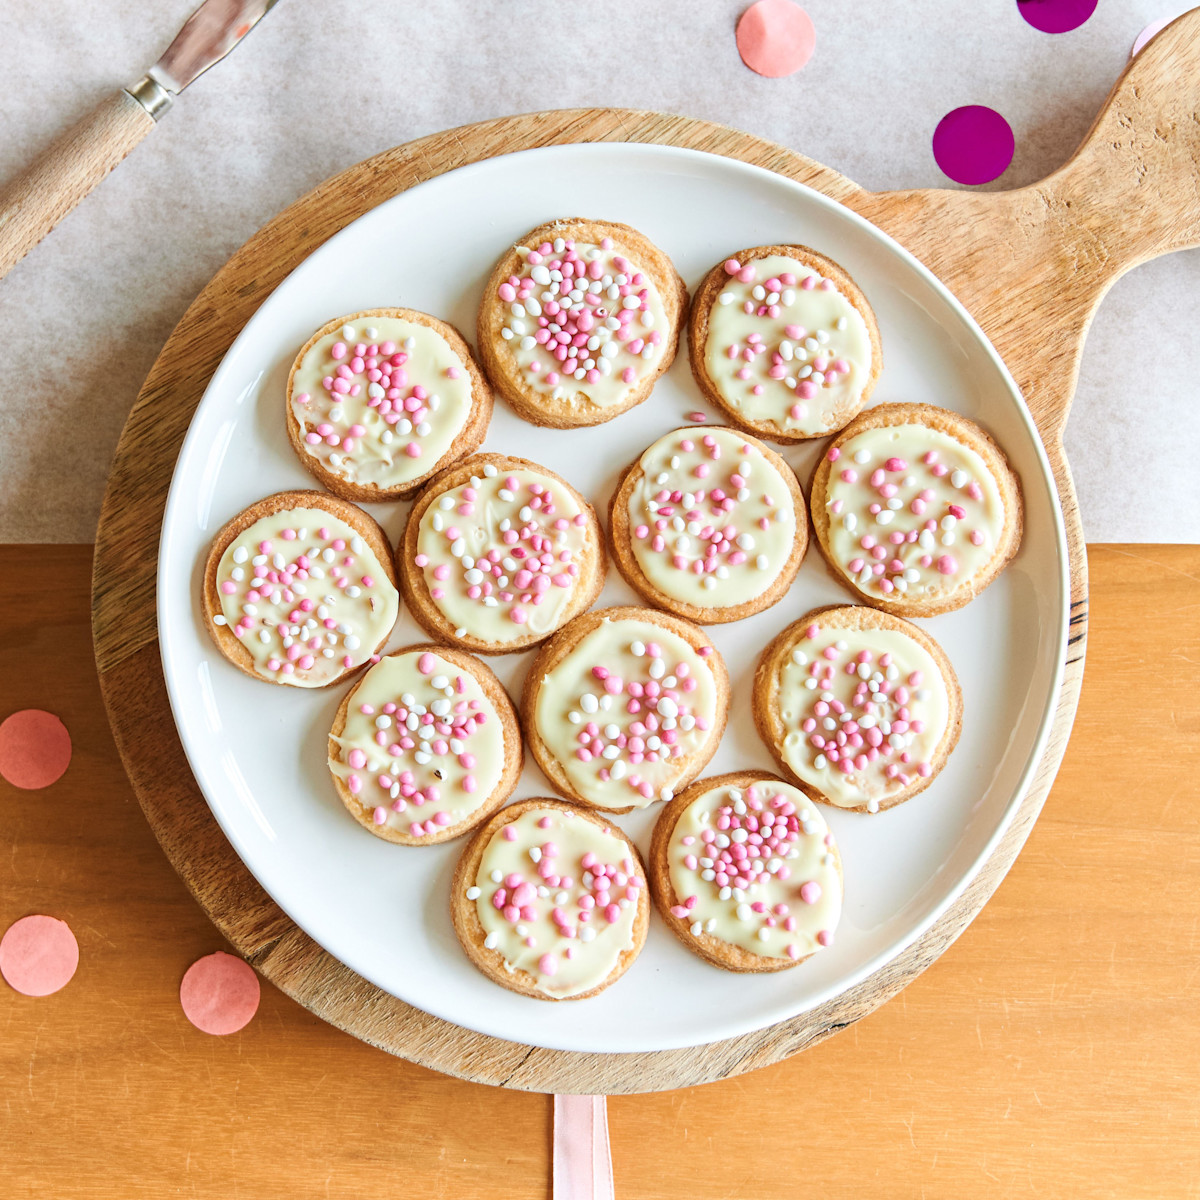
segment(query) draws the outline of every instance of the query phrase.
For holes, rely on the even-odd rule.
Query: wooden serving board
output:
[[[1175,22],[1143,51],[1118,82],[1080,150],[1065,166],[1037,185],[1005,193],[926,190],[875,194],[786,148],[710,123],[655,113],[608,109],[556,111],[490,121],[420,139],[372,157],[327,181],[280,214],[244,245],[200,294],[173,332],[140,391],[119,443],[96,538],[92,620],[100,681],[118,749],[147,817],[172,863],[221,932],[264,976],[319,1016],[369,1043],[442,1072],[479,1082],[543,1092],[628,1093],[705,1083],[763,1066],[813,1045],[877,1008],[937,959],[981,909],[1015,859],[1041,808],[1066,746],[1082,679],[1087,623],[1087,575],[1083,535],[1062,440],[1085,334],[1101,297],[1120,273],[1157,254],[1200,245],[1200,13],[1198,8]],[[714,153],[776,171],[839,200],[890,233],[942,278],[977,319],[1012,371],[1039,428],[1055,475],[1069,542],[1072,616],[1068,657],[1051,737],[1023,806],[992,856],[964,894],[920,940],[863,983],[815,1010],[757,1032],[698,1048],[625,1055],[586,1054],[533,1048],[476,1034],[418,1010],[370,985],[320,948],[273,903],[227,843],[191,774],[169,710],[156,633],[155,576],[160,523],[177,454],[197,404],[217,364],[255,309],[293,268],[351,220],[416,183],[490,156],[549,145],[604,141],[666,144]]]

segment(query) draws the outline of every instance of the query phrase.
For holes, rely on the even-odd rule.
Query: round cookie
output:
[[[386,536],[375,520],[352,504],[320,491],[287,491],[259,500],[226,524],[215,536],[206,561],[202,593],[205,625],[221,653],[247,675],[273,683],[302,687],[321,687],[334,684],[375,656],[389,637],[399,611],[398,584]]]
[[[576,618],[541,650],[527,674],[520,711],[530,752],[556,790],[587,805],[618,814],[645,807],[658,800],[668,800],[699,773],[715,752],[726,723],[729,698],[728,675],[722,658],[700,628],[680,618],[648,608],[630,606],[601,609]]]
[[[486,433],[492,410],[492,394],[465,341],[451,325],[421,312],[400,307],[360,311],[328,322],[309,339],[292,364],[286,391],[286,421],[289,438],[300,461],[326,489],[348,500],[374,502],[409,497],[437,472],[478,448]]]
[[[882,349],[877,322],[863,292],[841,266],[807,247],[798,245],[769,245],[743,250],[709,270],[693,302],[689,334],[690,366],[702,393],[737,425],[775,441],[791,443],[827,435],[845,425],[865,406],[882,368]]]
[[[687,307],[687,289],[669,258],[640,232],[622,224],[574,218],[550,222],[531,231],[499,260],[485,286],[477,323],[480,358],[492,383],[521,417],[537,425],[571,429],[606,422],[647,399],[657,379],[673,362]]]
[[[328,738],[328,764],[338,796],[354,818],[377,837],[404,845],[424,845],[451,840],[484,821],[511,795],[523,767],[523,750],[515,709],[497,678],[483,662],[459,651],[431,645],[418,645],[394,651],[369,668],[342,701]]]
[[[930,405],[889,403],[865,412],[837,437],[816,466],[811,493],[811,509],[817,542],[834,571],[864,602],[904,617],[927,617],[965,606],[999,574],[1018,549],[1023,525],[1020,485],[1000,448],[983,429],[959,414]]]
[[[525,649],[542,641],[593,603],[603,585],[606,569],[602,539],[595,511],[586,499],[557,474],[525,459],[484,453],[452,467],[430,483],[415,502],[396,556],[403,593],[416,619],[438,641],[484,654],[502,654]]]
[[[666,924],[689,949],[714,965],[737,972],[767,972],[790,968],[832,943],[842,907],[842,869],[836,843],[820,813],[800,790],[762,771],[742,771],[696,781],[664,808],[654,828],[648,869],[653,897]]]
[[[781,599],[797,573],[807,546],[807,512],[795,473],[780,456],[753,437],[729,428],[682,428],[660,438],[627,468],[610,503],[609,524],[613,557],[623,577],[650,603],[702,624],[736,621],[769,607]]]
[[[525,799],[500,811],[472,838],[458,863],[451,886],[451,914],[455,932],[472,963],[496,983],[524,995],[543,1000],[583,999],[606,989],[626,971],[642,949],[648,928],[650,903],[643,866],[635,846],[621,830],[598,815],[555,799]]]
[[[961,732],[962,698],[956,675],[942,648],[923,629],[889,614],[859,605],[814,610],[781,632],[763,651],[755,674],[753,712],[759,733],[784,772],[813,800],[861,812],[875,812],[894,807],[927,788],[946,762]]]

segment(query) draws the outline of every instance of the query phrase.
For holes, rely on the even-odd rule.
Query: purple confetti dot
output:
[[[956,183],[974,185],[987,183],[999,177],[1011,163],[1015,148],[1015,140],[1011,127],[1002,115],[987,106],[971,105],[955,109],[942,118],[933,134],[933,152],[939,168]]]
[[[1071,31],[1083,25],[1093,14],[1099,0],[1017,0],[1018,11],[1027,23],[1044,33],[1057,34]]]

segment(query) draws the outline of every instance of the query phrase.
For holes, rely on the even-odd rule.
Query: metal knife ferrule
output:
[[[140,103],[147,113],[157,122],[171,106],[173,101],[172,94],[148,73],[135,84],[125,89],[127,93]]]

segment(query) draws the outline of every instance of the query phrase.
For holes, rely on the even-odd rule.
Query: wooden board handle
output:
[[[140,143],[155,126],[155,120],[133,96],[123,90],[110,95],[60,137],[21,174],[0,192],[0,279],[36,245]]]
[[[1200,245],[1200,11],[1197,7],[1168,26],[1127,66],[1079,149],[1064,166],[1037,184],[1006,192],[930,190],[879,194],[854,201],[854,206],[901,241],[954,288],[1014,372],[1048,448],[1060,449],[1087,328],[1104,293],[1124,271],[1156,255]]]
[[[1109,284],[1127,269],[1160,254],[1200,246],[1200,8],[1195,8],[1170,24],[1132,60],[1118,80],[1079,149],[1063,167],[1043,181],[1039,188],[1072,219],[1076,246],[1094,245],[1087,257],[1087,278]]]

